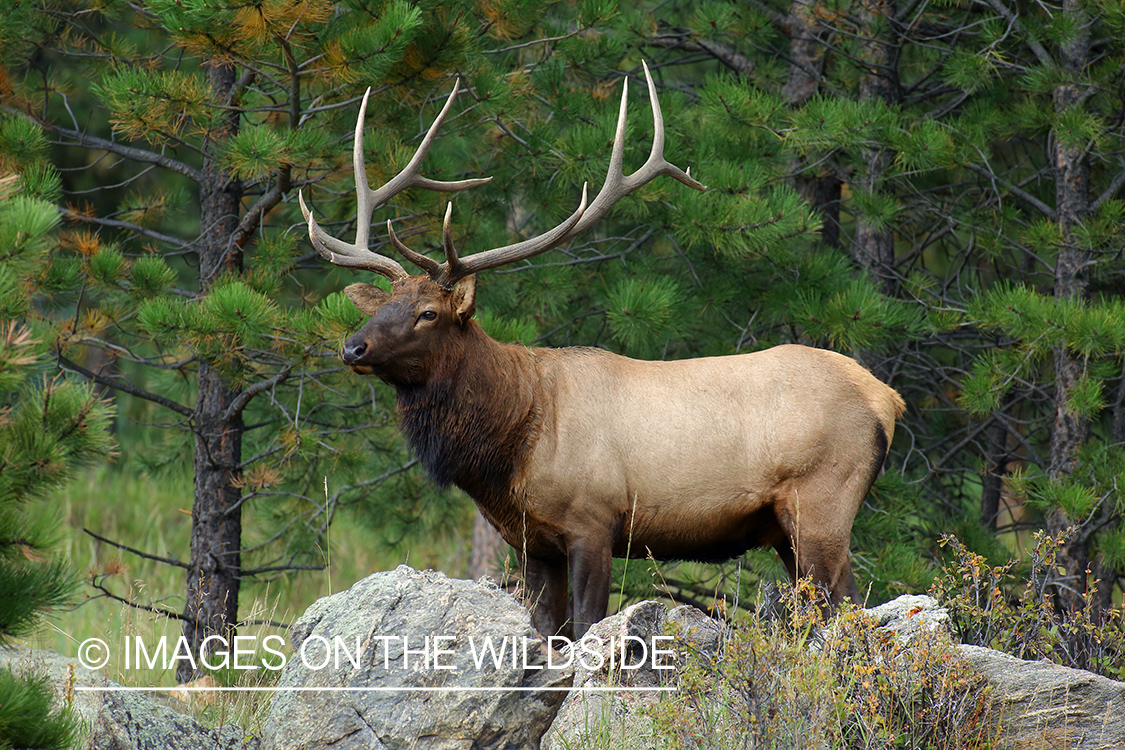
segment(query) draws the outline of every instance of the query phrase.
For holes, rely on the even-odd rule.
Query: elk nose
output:
[[[344,345],[342,352],[342,360],[347,364],[353,364],[367,351],[367,346],[366,341],[350,339]]]

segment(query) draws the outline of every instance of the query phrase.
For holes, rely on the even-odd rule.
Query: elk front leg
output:
[[[541,635],[570,635],[567,620],[567,566],[565,560],[545,561],[526,556],[522,561],[524,588],[524,603],[531,612],[532,624]]]
[[[593,624],[605,618],[607,612],[611,579],[612,552],[610,539],[607,534],[605,539],[595,538],[578,539],[568,549],[571,583],[573,594],[573,626],[575,638],[581,638]]]

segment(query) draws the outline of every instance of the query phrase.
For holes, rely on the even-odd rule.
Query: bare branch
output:
[[[184,622],[193,622],[193,620],[176,611],[153,605],[146,605],[140,604],[115,594],[99,582],[93,575],[88,583],[92,587],[101,592],[103,596],[110,599],[140,610],[161,615],[170,619],[178,620]]]
[[[69,139],[82,146],[103,149],[135,161],[154,164],[188,177],[194,181],[200,182],[202,178],[201,173],[194,168],[182,162],[159,153],[136,147],[124,145],[118,142],[90,135],[77,130],[63,128],[47,123],[39,123],[48,131]]]
[[[130,231],[158,241],[168,243],[184,249],[192,249],[192,245],[180,239],[142,227],[134,223],[110,219],[89,216],[70,209],[63,209],[62,214],[65,219]]]
[[[189,565],[179,560],[171,558],[163,557],[144,552],[101,536],[83,527],[83,532],[99,541],[110,545],[116,548],[130,553],[146,559],[155,561],[181,568],[188,569]]]
[[[1058,221],[1057,212],[1039,199],[996,175],[990,171],[978,165],[970,163],[964,165],[969,169],[997,183],[1014,196],[1036,208],[1052,221]]]
[[[57,356],[57,362],[61,368],[73,372],[101,385],[112,388],[160,405],[187,417],[194,416],[194,411],[188,407],[165,397],[138,388],[126,380],[107,377],[93,372],[76,364],[68,359],[59,352]]]

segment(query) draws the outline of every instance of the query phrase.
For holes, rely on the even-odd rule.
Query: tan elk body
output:
[[[662,121],[654,87],[646,69],[656,134],[648,162],[630,177],[621,173],[625,111],[624,95],[607,183],[587,208],[586,199],[568,220],[544,236],[460,259],[445,225],[446,264],[406,249],[387,225],[393,245],[428,274],[410,277],[397,262],[366,249],[371,210],[407,186],[456,191],[484,182],[439,183],[417,175],[418,166],[456,94],[456,88],[408,168],[377,192],[368,189],[362,165],[362,109],[356,133],[355,163],[360,201],[358,241],[350,245],[324,234],[302,202],[314,247],[333,263],[377,271],[393,280],[391,293],[361,283],[345,291],[370,320],[345,343],[341,357],[358,373],[376,375],[397,389],[401,429],[436,482],[461,486],[520,556],[533,621],[542,633],[582,633],[607,612],[612,556],[721,561],[759,546],[775,547],[791,575],[808,573],[838,601],[858,596],[847,552],[853,519],[883,464],[903,403],[899,395],[850,358],[828,351],[793,345],[747,354],[676,361],[640,361],[592,348],[547,349],[503,344],[489,338],[473,320],[476,272],[536,254],[570,239],[606,213],[617,199],[663,173],[699,189],[703,187],[664,159]],[[567,628],[568,581],[573,592],[572,631]]]

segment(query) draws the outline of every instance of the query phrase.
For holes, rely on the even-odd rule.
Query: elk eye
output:
[[[426,310],[420,314],[420,319],[431,321],[437,319],[437,313],[432,310]]]

